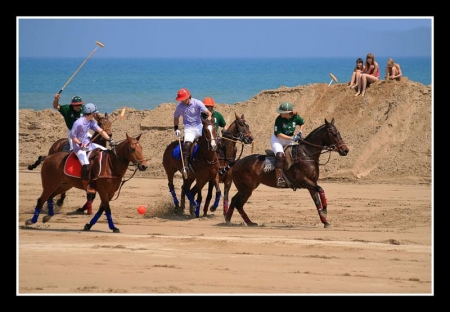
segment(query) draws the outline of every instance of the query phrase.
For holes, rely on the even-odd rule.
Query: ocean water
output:
[[[61,93],[60,104],[69,104],[73,95],[79,95],[85,103],[93,102],[101,112],[111,112],[124,106],[142,110],[151,110],[163,103],[176,103],[175,99],[178,89],[188,88],[194,98],[202,99],[207,96],[213,97],[217,103],[232,104],[248,100],[264,90],[276,89],[282,86],[289,87],[319,83],[331,83],[330,72],[336,77],[339,83],[349,83],[357,57],[347,58],[287,58],[225,59],[205,58],[201,59],[131,58],[96,58],[92,56],[79,70]],[[17,105],[19,109],[29,109],[40,110],[52,107],[54,94],[58,93],[74,74],[85,59],[81,58],[18,58],[18,84]],[[403,75],[414,81],[427,85],[432,85],[432,59],[428,57],[394,57],[395,61],[401,65]],[[384,77],[385,65],[388,57],[377,57],[380,68],[380,78]]]

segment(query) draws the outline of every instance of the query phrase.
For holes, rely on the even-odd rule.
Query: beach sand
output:
[[[331,84],[317,84],[263,91],[247,101],[233,104],[218,103],[216,107],[230,124],[236,114],[244,115],[255,139],[255,144],[244,148],[243,157],[252,153],[262,153],[268,148],[277,108],[281,102],[290,101],[306,121],[305,135],[332,118],[351,151],[344,158],[335,153],[323,155],[319,182],[327,195],[329,228],[323,228],[308,191],[301,189],[296,191],[259,186],[244,207],[248,215],[258,226],[248,228],[236,211],[230,225],[226,225],[222,214],[222,200],[219,209],[205,217],[195,218],[186,213],[179,217],[170,211],[172,204],[162,163],[162,154],[166,146],[175,139],[172,116],[176,103],[165,103],[152,110],[139,111],[127,106],[123,120],[119,115],[121,110],[111,112],[113,119],[113,137],[117,142],[125,138],[125,133],[134,136],[142,133],[141,142],[150,167],[144,172],[139,172],[122,186],[119,197],[111,202],[113,220],[122,233],[112,233],[104,216],[88,231],[82,231],[92,216],[73,214],[85,201],[85,193],[75,188],[68,191],[66,200],[49,222],[42,224],[43,211],[37,224],[27,227],[24,222],[31,217],[41,192],[40,167],[31,171],[26,168],[41,155],[45,155],[53,142],[66,135],[63,119],[51,106],[43,111],[19,110],[18,159],[18,294],[141,294],[145,295],[248,294],[274,295],[279,294],[433,294],[432,179],[432,88],[405,78],[400,81],[379,81],[369,86],[364,97],[355,97],[347,83]],[[135,211],[139,205],[145,205],[148,211],[142,216]],[[175,186],[180,191],[182,176],[176,175]],[[230,192],[230,199],[235,193],[234,185]],[[94,208],[100,203],[96,198]]]

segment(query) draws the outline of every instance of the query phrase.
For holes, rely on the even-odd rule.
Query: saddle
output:
[[[284,147],[285,159],[283,169],[283,171],[287,171],[294,163],[292,153],[292,145],[287,145]],[[270,157],[275,157],[275,155],[273,151],[269,149],[266,149],[265,151],[267,156]]]
[[[176,145],[172,152],[172,156],[178,160],[180,160],[181,162],[182,152],[180,149],[180,145]],[[193,143],[192,148],[190,154],[190,160],[195,158],[197,154],[198,148],[197,141],[199,140],[195,140]],[[183,141],[182,144],[184,143]]]
[[[90,179],[95,180],[99,177],[102,171],[102,164],[102,160],[108,157],[104,157],[103,149],[97,148],[88,153],[88,157],[90,165]],[[64,166],[64,173],[65,175],[77,178],[81,178],[81,170],[82,166],[78,158],[74,152],[70,152],[66,159]]]

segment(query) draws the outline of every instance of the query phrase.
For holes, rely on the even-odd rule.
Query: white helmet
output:
[[[95,105],[92,103],[88,103],[86,104],[85,105],[83,110],[83,114],[85,114],[98,113],[98,112]]]

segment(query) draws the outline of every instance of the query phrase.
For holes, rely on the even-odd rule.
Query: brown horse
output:
[[[169,190],[172,196],[175,206],[175,213],[183,213],[185,206],[185,196],[187,196],[190,202],[190,214],[194,215],[195,208],[195,215],[198,219],[202,196],[201,191],[205,184],[210,180],[214,180],[219,170],[219,164],[216,151],[217,145],[216,130],[214,120],[202,119],[202,134],[198,139],[193,146],[189,163],[189,173],[187,178],[183,178],[183,182],[181,194],[181,207],[176,195],[173,182],[174,175],[178,170],[180,173],[183,167],[180,147],[182,141],[174,141],[167,146],[163,155],[163,165],[167,175]],[[191,193],[190,187],[195,180],[197,182],[194,190],[195,194]],[[193,198],[197,194],[197,201]]]
[[[322,153],[336,151],[341,156],[347,156],[349,149],[334,124],[334,117],[330,123],[325,118],[325,124],[315,129],[304,139],[298,144],[289,145],[285,149],[286,158],[283,175],[286,182],[286,187],[295,190],[302,188],[308,189],[316,207],[321,221],[326,229],[330,225],[327,221],[327,201],[324,190],[317,183],[319,176],[319,158]],[[257,226],[257,223],[252,222],[244,211],[243,206],[248,200],[252,193],[261,183],[270,187],[276,187],[276,183],[274,167],[275,158],[272,151],[266,149],[266,155],[253,154],[245,157],[237,161],[234,166],[232,172],[232,178],[238,192],[233,196],[229,209],[225,216],[225,221],[229,224],[235,207],[245,222],[249,226]]]
[[[250,144],[254,141],[249,126],[243,114],[240,118],[235,112],[235,120],[230,125],[226,131],[222,131],[222,138],[218,139],[218,146],[217,151],[219,162],[219,170],[218,174],[214,180],[208,182],[208,191],[203,210],[203,216],[207,215],[209,205],[211,201],[213,188],[215,187],[216,191],[214,203],[209,209],[213,212],[218,208],[221,196],[220,182],[224,184],[223,212],[224,214],[228,211],[229,201],[229,193],[232,183],[231,169],[236,160],[237,150],[236,144],[239,142],[241,145],[241,151],[238,160],[241,156],[244,148],[244,144]]]
[[[94,117],[100,127],[112,138],[112,123],[107,112],[103,116],[102,115],[95,113]],[[48,152],[48,155],[63,151],[69,152],[70,148],[68,138],[62,138],[53,143]],[[83,207],[76,210],[79,213],[84,213],[85,210],[87,210],[87,214],[92,214],[92,203],[95,198],[96,194],[92,194],[86,193],[87,200]],[[91,141],[100,145],[106,147],[106,141],[99,133],[95,132],[92,137]],[[46,156],[39,156],[37,160],[34,164],[28,166],[28,170],[33,170],[45,160]],[[56,206],[62,206],[66,197],[66,193],[64,191],[56,202]]]
[[[114,225],[109,202],[121,185],[122,179],[131,163],[141,171],[146,170],[148,166],[143,154],[143,147],[139,144],[140,135],[135,138],[130,137],[126,133],[126,139],[115,146],[110,150],[95,149],[91,154],[90,158],[91,162],[91,171],[96,171],[93,181],[93,186],[97,191],[101,199],[101,203],[97,212],[88,224],[85,225],[84,230],[88,232],[101,216],[104,211],[105,213],[109,227],[115,234],[121,231]],[[81,171],[81,165],[78,159],[74,153],[58,152],[47,156],[42,166],[41,173],[41,178],[43,190],[40,197],[38,198],[33,217],[24,223],[28,226],[34,224],[38,221],[39,215],[45,202],[47,202],[48,214],[43,217],[43,223],[48,222],[54,214],[53,205],[53,198],[57,195],[67,191],[73,187],[83,190],[83,184],[80,177]],[[77,168],[71,172],[70,168]]]

